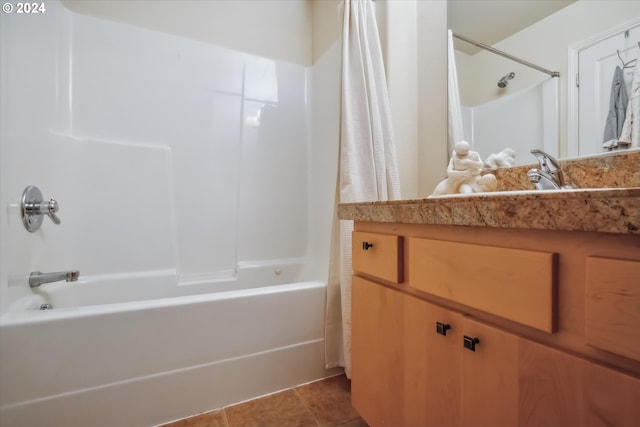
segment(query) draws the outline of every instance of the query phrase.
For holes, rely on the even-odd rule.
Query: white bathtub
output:
[[[76,299],[69,297],[83,284],[52,284],[42,286],[42,294],[26,306],[43,298],[55,306],[53,310],[15,309],[0,317],[0,426],[150,426],[189,416],[335,374],[340,371],[324,369],[323,325],[325,301],[325,283],[318,281],[297,283],[130,302],[72,306],[65,301],[87,303],[81,291]],[[200,288],[185,286],[181,290],[187,293]],[[114,295],[113,288],[124,287],[122,283],[115,283],[108,295]]]

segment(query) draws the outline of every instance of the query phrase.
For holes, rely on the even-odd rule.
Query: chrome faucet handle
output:
[[[551,175],[554,179],[556,183],[560,188],[564,187],[564,180],[562,171],[561,166],[559,161],[549,154],[541,150],[535,148],[530,151],[537,159],[541,170]]]
[[[59,208],[59,205],[57,201],[52,197],[49,202],[46,203],[45,206],[41,206],[41,210],[44,210],[43,214],[47,214],[54,223],[59,225],[61,222],[57,215],[54,215],[58,212]]]
[[[560,164],[554,157],[543,151],[538,149],[532,149],[531,152],[537,159],[539,163],[541,169],[548,173],[552,173],[560,169]]]
[[[62,223],[56,214],[59,209],[59,203],[53,198],[46,202],[43,199],[41,191],[36,186],[28,186],[23,193],[21,201],[21,207],[23,224],[28,231],[33,232],[39,229],[42,223],[44,214],[46,215],[56,224]]]

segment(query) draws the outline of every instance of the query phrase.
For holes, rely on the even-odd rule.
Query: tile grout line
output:
[[[299,399],[301,400],[304,405],[311,413],[315,420],[318,427],[322,427],[322,426],[316,415],[309,405],[307,404],[307,400],[299,393],[298,389],[312,383],[321,382],[326,380],[332,378],[342,375],[344,375],[344,373],[310,382],[308,383],[293,387],[294,390]],[[359,419],[363,418],[356,412],[356,416],[353,418],[345,421],[337,425],[332,424],[326,427],[338,427],[343,426],[352,422]],[[349,390],[349,403],[351,406],[350,392]]]
[[[321,382],[344,374],[335,375],[295,386],[255,398],[246,400],[246,401],[229,405],[199,414],[193,415],[173,422],[188,422],[188,420],[196,418],[203,415],[219,411],[222,411],[222,415],[225,425],[222,427],[233,427],[231,424],[230,419],[226,411],[229,408],[243,403],[247,403],[253,401],[257,401],[270,396],[291,390],[294,394],[296,398],[311,415],[316,427],[322,427],[320,420],[311,407],[311,402],[308,402],[300,391],[301,388],[312,383]],[[338,425],[332,425],[326,427],[339,427],[361,418],[357,413],[355,418],[345,421]]]
[[[311,414],[317,427],[321,427],[319,421],[314,412],[307,403],[306,401],[299,392],[298,389],[299,386],[295,386],[297,387],[293,387],[294,392],[297,397],[301,402],[303,405]]]
[[[231,427],[228,416],[227,415],[225,406],[224,408],[223,406],[222,410],[225,423],[225,427]]]

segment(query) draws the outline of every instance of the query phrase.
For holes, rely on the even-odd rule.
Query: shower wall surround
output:
[[[57,2],[47,2],[46,14],[20,17],[2,14],[1,173],[1,206],[2,240],[2,294],[26,292],[26,277],[30,271],[80,270],[82,276],[157,272],[176,277],[179,284],[194,284],[233,277],[239,266],[303,264],[307,261],[310,196],[319,197],[309,183],[325,182],[324,176],[311,177],[310,135],[308,130],[310,70],[304,66],[268,59],[189,39],[73,13]],[[26,185],[38,185],[46,197],[57,197],[61,226],[46,220],[39,233],[29,234],[20,223],[18,201]],[[333,193],[329,188],[326,206],[331,204]],[[6,310],[7,298],[2,298],[2,310]]]
[[[507,148],[513,149],[516,154],[516,165],[524,165],[531,164],[533,157],[530,153],[530,149],[537,148],[552,153],[557,150],[559,130],[558,91],[558,78],[550,78],[535,86],[514,93],[498,99],[488,101],[472,107],[466,106],[462,107],[465,138],[472,144],[473,150],[478,151],[483,159],[494,153],[498,153]]]

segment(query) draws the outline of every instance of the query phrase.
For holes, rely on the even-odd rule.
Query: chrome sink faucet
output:
[[[537,190],[551,190],[555,189],[572,188],[564,184],[564,179],[560,164],[554,157],[543,151],[538,149],[532,149],[531,152],[537,159],[539,164],[539,169],[532,169],[527,172],[530,182],[534,183]]]
[[[31,288],[39,287],[41,285],[45,283],[55,282],[60,281],[64,281],[68,282],[77,281],[79,277],[79,270],[74,270],[72,271],[64,272],[44,273],[37,271],[32,272],[29,277],[29,284]]]

